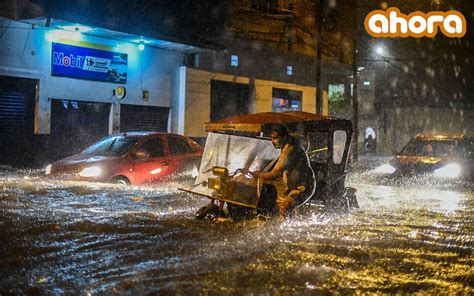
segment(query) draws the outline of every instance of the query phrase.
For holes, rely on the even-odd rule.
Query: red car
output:
[[[189,138],[174,134],[150,132],[129,132],[105,137],[78,154],[55,162],[46,167],[46,174],[53,176],[63,175],[82,180],[136,185],[170,180],[198,169],[203,151],[201,146]]]

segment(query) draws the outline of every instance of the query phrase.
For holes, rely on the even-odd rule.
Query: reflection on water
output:
[[[364,184],[364,186],[360,186],[358,190],[358,195],[365,197],[361,206],[363,208],[369,208],[373,210],[377,208],[381,209],[394,208],[406,208],[409,210],[428,210],[436,212],[442,212],[446,214],[456,212],[459,208],[462,197],[465,193],[461,193],[453,191],[439,189],[425,188],[402,188],[387,186],[379,186]]]
[[[349,183],[358,189],[360,211],[349,215],[326,215],[310,210],[308,215],[289,220],[229,222],[219,223],[194,220],[194,212],[208,201],[203,198],[177,191],[178,184],[168,184],[149,188],[135,187],[127,188],[105,184],[71,182],[43,179],[38,172],[0,172],[0,229],[2,236],[0,246],[0,293],[88,293],[134,293],[167,292],[227,294],[270,293],[342,294],[379,292],[384,293],[473,294],[472,250],[473,246],[473,194],[471,186],[456,188],[448,186],[402,186],[390,184],[376,185],[365,182],[363,176],[354,176]]]

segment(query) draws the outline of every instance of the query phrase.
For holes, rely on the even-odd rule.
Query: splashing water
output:
[[[228,294],[295,293],[318,294],[387,293],[472,294],[473,196],[472,186],[426,186],[409,183],[402,184],[378,183],[364,174],[353,175],[349,180],[349,185],[357,188],[360,210],[353,214],[331,215],[315,211],[301,214],[290,220],[275,219],[269,221],[215,222],[194,220],[194,212],[209,201],[204,198],[177,191],[180,184],[164,184],[153,187],[124,187],[115,185],[42,179],[40,172],[6,170],[0,172],[0,225],[2,236],[0,247],[0,293],[108,293],[218,293]]]

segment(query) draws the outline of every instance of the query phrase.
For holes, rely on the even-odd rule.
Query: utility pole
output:
[[[353,156],[353,161],[358,162],[359,145],[358,141],[359,135],[359,113],[358,90],[358,84],[357,59],[357,40],[354,36],[353,43],[353,59],[352,63],[353,81],[353,93],[352,97],[353,107],[353,116],[352,120],[354,132],[353,131],[354,139],[354,144],[352,148]]]
[[[323,0],[318,0],[315,4],[315,22],[317,34],[316,39],[317,44],[316,45],[316,67],[315,71],[316,87],[316,114],[322,115],[323,111],[323,94],[321,77],[321,73],[322,61],[321,63],[322,56],[323,38],[322,34],[323,28],[323,19],[322,21],[323,15],[322,11],[323,9]]]
[[[355,8],[354,17],[353,45],[352,71],[353,73],[353,90],[352,97],[353,115],[352,119],[353,127],[354,131],[353,132],[354,138],[352,150],[353,154],[353,161],[357,163],[358,162],[359,146],[358,140],[359,136],[359,113],[358,90],[358,71],[357,62],[358,44],[357,40],[358,36],[358,22],[357,24],[358,16],[358,11],[356,1],[354,1],[354,10]]]

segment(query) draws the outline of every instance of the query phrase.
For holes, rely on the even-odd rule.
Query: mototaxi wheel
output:
[[[249,219],[255,217],[255,213],[254,209],[238,205],[237,204],[227,203],[227,208],[229,217],[234,221],[240,221],[245,219]]]
[[[208,218],[213,219],[218,217],[219,215],[219,208],[217,205],[213,204],[207,204],[199,209],[196,214],[195,218],[198,220],[203,220],[206,218]]]

